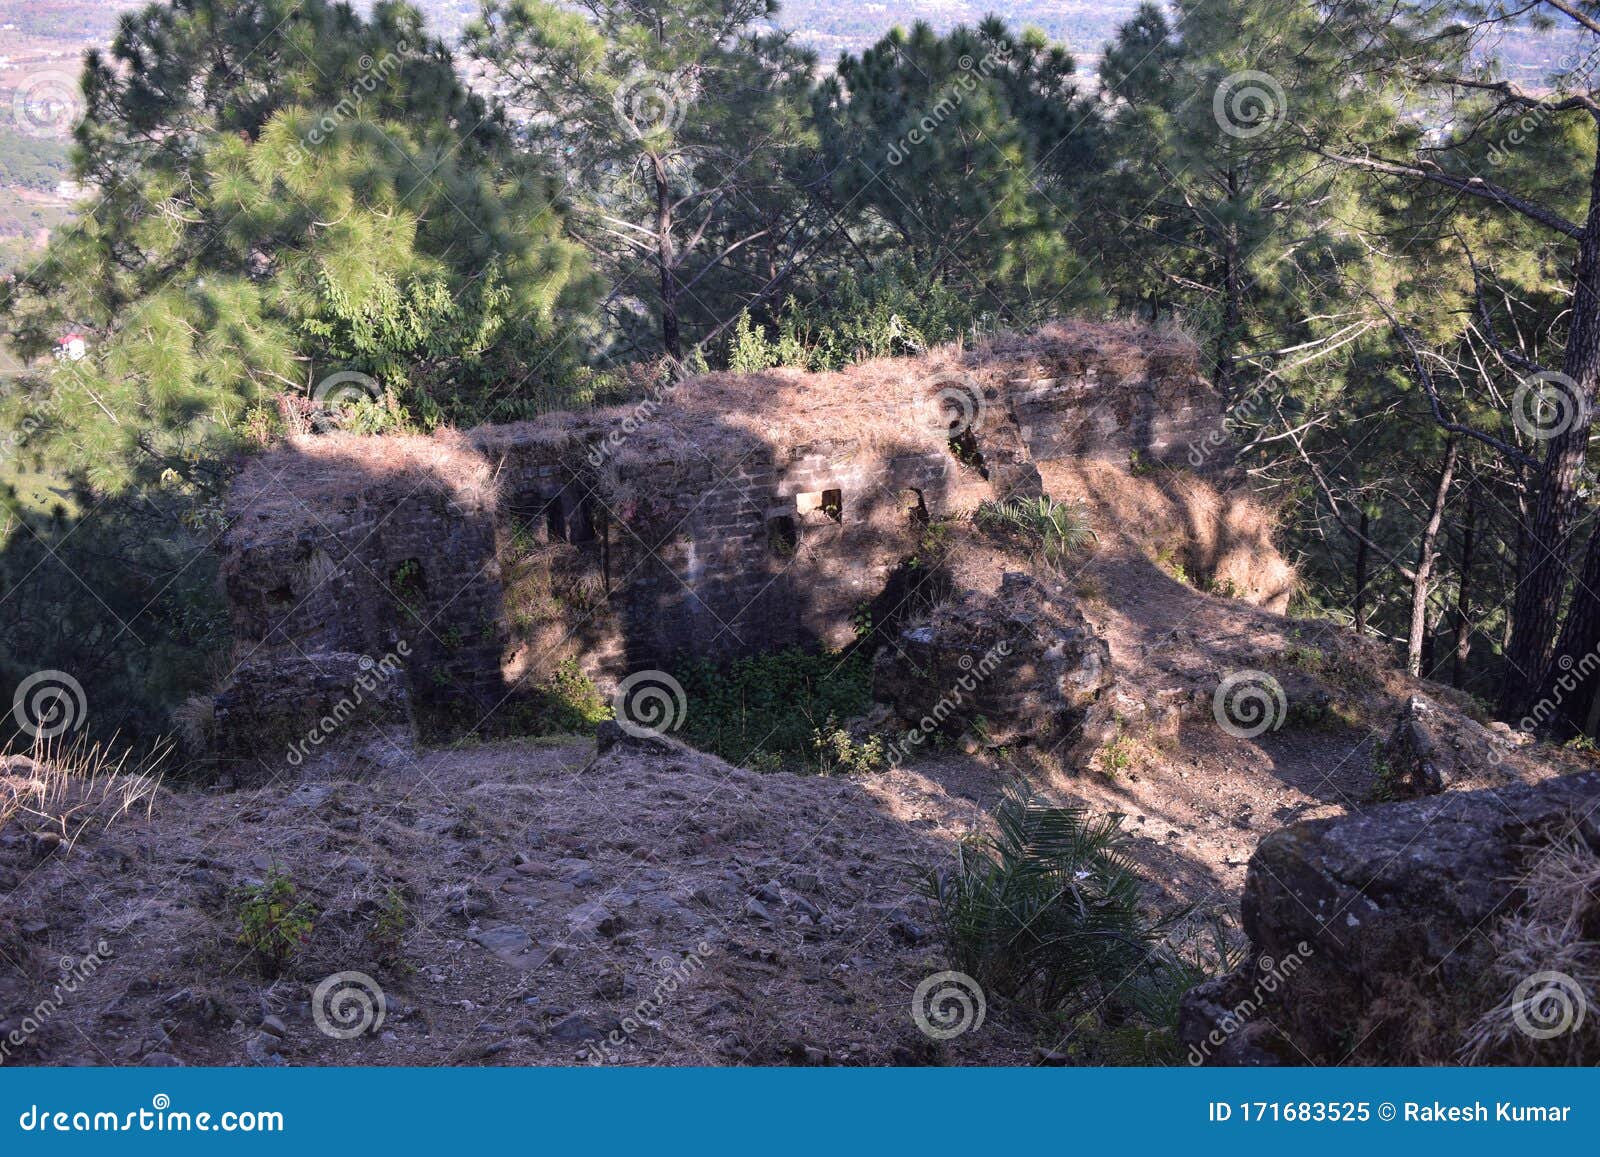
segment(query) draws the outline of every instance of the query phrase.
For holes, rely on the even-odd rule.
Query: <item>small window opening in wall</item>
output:
[[[794,517],[785,514],[769,518],[767,523],[769,547],[774,555],[781,557],[791,557],[798,548],[799,537],[797,521]]]
[[[575,504],[570,512],[569,541],[573,543],[593,542],[596,537],[595,522],[590,502],[586,499]]]
[[[802,517],[819,511],[835,522],[842,522],[842,492],[839,488],[815,492],[806,492],[796,495],[796,511]]]
[[[536,491],[530,492],[525,491],[514,496],[507,508],[513,528],[520,534],[530,537],[535,537],[544,518],[544,504],[541,497]]]

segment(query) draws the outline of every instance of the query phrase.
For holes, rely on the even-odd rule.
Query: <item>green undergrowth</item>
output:
[[[696,660],[673,672],[684,689],[687,706],[685,722],[677,737],[694,746],[751,769],[827,772],[870,770],[877,763],[871,742],[854,743],[840,724],[866,711],[871,703],[870,656],[862,649],[814,652],[797,647],[741,658],[724,666]]]

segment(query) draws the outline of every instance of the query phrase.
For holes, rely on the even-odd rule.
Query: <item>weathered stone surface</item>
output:
[[[303,655],[274,651],[241,664],[213,702],[212,741],[221,772],[241,785],[338,773],[346,778],[381,769],[394,754],[402,757],[411,746],[414,727],[407,684],[399,657],[390,655],[378,660],[349,652],[322,652]]]
[[[1572,828],[1593,847],[1600,848],[1600,772],[1586,772],[1529,785],[1439,795],[1380,807],[1353,815],[1292,825],[1265,838],[1249,863],[1241,914],[1255,954],[1281,961],[1292,954],[1304,959],[1306,966],[1274,995],[1269,1019],[1295,1043],[1284,1058],[1341,1059],[1340,1047],[1356,1025],[1366,1034],[1364,1060],[1387,1060],[1385,1026],[1400,994],[1427,993],[1440,1023],[1452,1023],[1451,1001],[1481,1010],[1494,922],[1519,908],[1519,883],[1530,847]],[[1208,1032],[1207,1007],[1230,1007],[1225,996],[1198,990],[1185,998],[1186,1038],[1192,1041]],[[1407,1026],[1390,1023],[1387,1031],[1400,1034]]]
[[[1388,788],[1402,798],[1436,794],[1464,779],[1493,777],[1499,748],[1507,745],[1507,740],[1460,716],[1446,717],[1437,704],[1419,694],[1409,698],[1384,744],[1383,753],[1388,766]]]
[[[1067,730],[1111,680],[1109,647],[1090,628],[1075,605],[1052,595],[1032,576],[1007,572],[994,595],[970,590],[938,606],[928,622],[902,631],[897,645],[880,651],[874,663],[874,698],[890,705],[903,729],[930,739],[934,733],[959,734],[981,719],[985,736],[994,743],[1047,742]]]

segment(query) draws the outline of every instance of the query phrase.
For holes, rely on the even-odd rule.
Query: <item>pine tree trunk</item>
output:
[[[1550,730],[1563,737],[1583,732],[1587,726],[1590,705],[1600,687],[1600,595],[1600,527],[1598,523],[1588,541],[1585,558],[1555,653],[1555,662],[1549,663],[1539,686],[1537,700],[1525,707],[1524,716],[1533,719],[1538,731]]]
[[[1236,352],[1242,320],[1243,283],[1237,222],[1230,221],[1223,228],[1223,316],[1219,336],[1213,383],[1225,402],[1232,400]],[[1226,176],[1230,201],[1237,197],[1237,176],[1231,172]]]
[[[1477,490],[1473,486],[1469,491],[1468,504],[1462,534],[1461,552],[1459,557],[1452,672],[1452,684],[1458,688],[1465,687],[1472,628],[1470,616],[1471,579],[1475,542],[1477,511]]]
[[[674,250],[671,193],[664,162],[661,158],[653,158],[656,199],[656,234],[661,303],[661,320],[663,347],[667,355],[675,360],[681,359],[682,353],[678,311],[678,291],[676,275],[676,256]]]
[[[1580,474],[1585,459],[1600,368],[1600,154],[1597,150],[1591,181],[1590,200],[1577,256],[1568,336],[1561,371],[1574,384],[1577,411],[1570,425],[1547,443],[1534,510],[1518,572],[1511,645],[1507,652],[1502,704],[1511,715],[1525,715],[1538,689],[1544,685],[1565,586],[1572,524]]]
[[[1435,548],[1457,462],[1458,446],[1453,437],[1448,443],[1428,521],[1419,542],[1412,586],[1411,615],[1407,649],[1407,669],[1414,677],[1422,674],[1424,642],[1428,634],[1427,607],[1433,566],[1436,556]]]
[[[1361,510],[1354,568],[1354,586],[1353,607],[1354,627],[1358,636],[1365,635],[1367,627],[1367,608],[1366,601],[1368,578],[1368,545],[1370,517],[1368,511],[1364,505]]]

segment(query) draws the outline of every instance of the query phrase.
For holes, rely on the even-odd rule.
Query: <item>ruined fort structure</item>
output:
[[[605,688],[630,671],[670,666],[687,655],[721,659],[793,644],[839,646],[851,639],[852,619],[877,596],[912,551],[925,521],[972,509],[981,499],[1040,492],[1039,462],[1075,457],[1190,464],[1191,447],[1218,443],[1222,405],[1197,372],[1193,346],[1180,338],[1129,327],[1064,325],[974,349],[868,363],[838,374],[713,374],[661,386],[640,404],[426,437],[309,436],[291,439],[248,464],[232,492],[223,570],[235,637],[235,676],[218,698],[217,744],[226,759],[250,761],[278,745],[274,719],[298,729],[363,668],[406,646],[402,696],[389,680],[342,715],[378,710],[384,728],[473,728],[490,716],[510,718],[526,696],[575,665]]]

